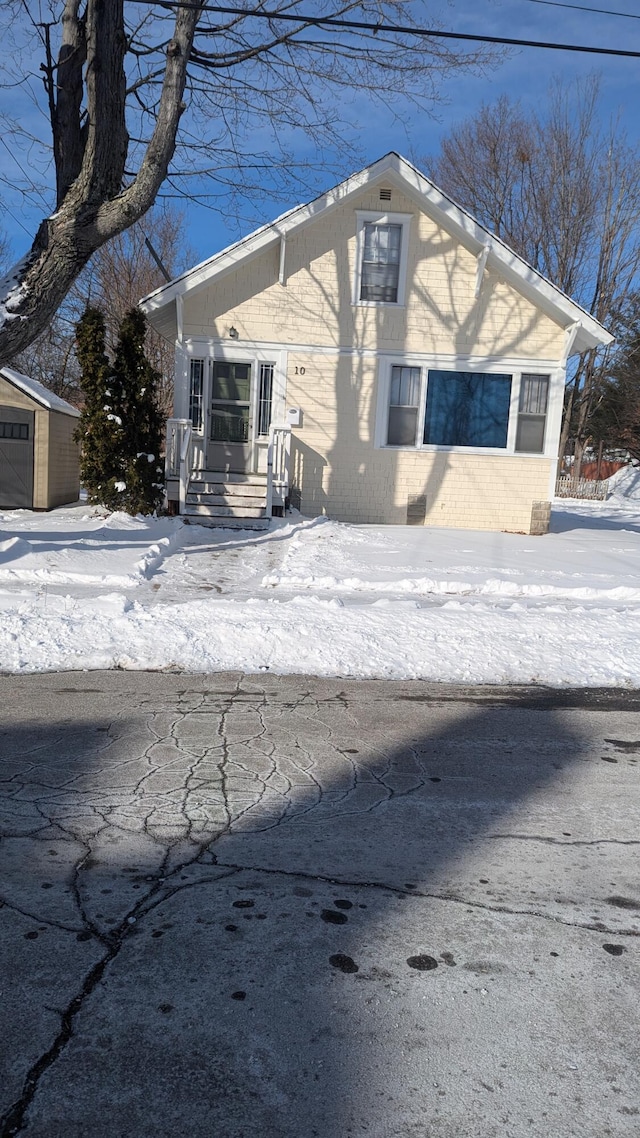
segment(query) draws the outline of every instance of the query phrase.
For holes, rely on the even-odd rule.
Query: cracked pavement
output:
[[[3,713],[0,740],[1,1137],[20,1133],[39,1138],[206,1136],[486,1138],[636,1136],[640,1122],[640,1047],[638,1036],[640,693],[449,687],[425,684],[239,675],[194,676],[115,672],[0,677]]]

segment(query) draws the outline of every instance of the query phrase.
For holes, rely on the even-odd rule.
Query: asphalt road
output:
[[[229,675],[201,676],[112,672],[0,678],[0,977],[2,1020],[0,1039],[0,1134],[48,1138],[314,1138],[549,1138],[627,1136],[640,1134],[640,1036],[638,1032],[640,693],[448,688],[424,684]]]

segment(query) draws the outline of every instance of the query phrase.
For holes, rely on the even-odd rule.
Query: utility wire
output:
[[[374,35],[380,32],[400,34],[437,39],[448,39],[509,46],[515,46],[631,58],[640,58],[640,51],[635,51],[505,37],[479,35],[406,26],[341,19],[330,17],[317,17],[279,12],[208,4],[184,3],[179,0],[136,0],[137,3],[144,3],[170,10],[183,8],[219,14],[295,22],[309,26],[327,26],[356,31],[371,31]],[[202,32],[208,29],[198,29]]]
[[[14,153],[7,144],[4,138],[0,135],[0,141],[9,154],[13,161],[25,178],[31,192],[38,194],[47,212],[50,207],[42,192],[27,173],[24,168],[20,163]]]
[[[14,221],[27,235],[31,239],[33,238],[33,234],[26,227],[16,216],[10,208],[6,203],[6,201],[2,201],[2,205],[6,212],[11,216]]]
[[[550,6],[607,15],[610,16],[640,20],[640,14],[635,14],[610,10],[563,2],[563,0],[526,0],[529,2]]]

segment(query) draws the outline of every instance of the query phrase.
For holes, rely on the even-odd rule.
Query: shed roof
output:
[[[46,409],[66,414],[78,418],[80,417],[80,411],[36,380],[8,367],[2,367],[0,371],[0,375]]]
[[[393,181],[469,249],[477,254],[487,249],[487,266],[493,267],[535,304],[569,332],[570,351],[575,352],[611,343],[614,338],[595,318],[542,275],[450,198],[406,159],[395,152],[391,152],[307,204],[295,207],[144,297],[139,303],[154,327],[168,338],[175,338],[177,329],[176,302],[187,293],[201,289],[296,230],[313,223],[319,216],[334,209],[364,189],[384,179]]]

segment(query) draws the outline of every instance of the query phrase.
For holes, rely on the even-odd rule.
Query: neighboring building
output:
[[[79,496],[79,449],[73,438],[80,412],[38,382],[8,367],[0,368],[0,508],[47,510],[59,505],[77,501]]]
[[[545,533],[555,478],[567,356],[611,342],[612,338],[597,321],[542,277],[397,154],[393,152],[310,203],[294,209],[149,295],[141,303],[153,327],[176,343],[175,420],[170,421],[168,498],[180,498],[179,447],[183,440],[181,511],[243,518],[263,515],[268,438],[275,442],[275,487],[306,515],[324,514],[349,522],[439,525]]]

